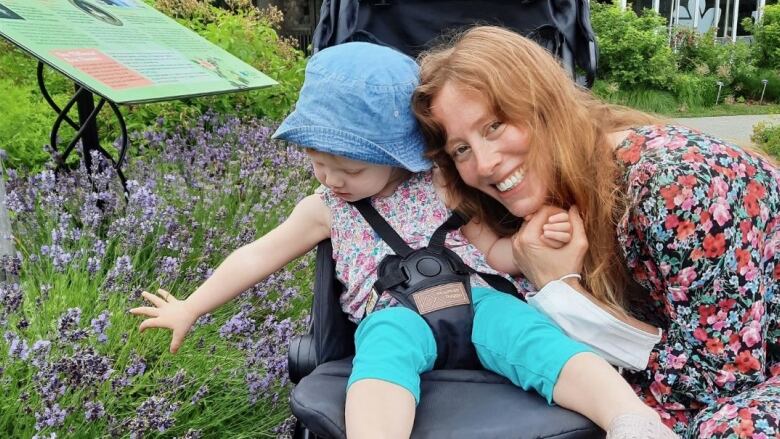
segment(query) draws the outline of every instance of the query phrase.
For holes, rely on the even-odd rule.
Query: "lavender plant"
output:
[[[262,121],[219,117],[209,112],[193,122],[165,131],[163,120],[149,130],[134,134],[132,155],[126,168],[129,193],[125,201],[112,169],[96,155],[92,158],[98,165],[91,183],[83,167],[74,172],[57,174],[50,170],[27,176],[8,170],[7,199],[18,253],[1,263],[12,276],[0,286],[0,437],[17,437],[269,437],[284,435],[289,415],[287,407],[286,349],[291,335],[305,326],[312,258],[304,258],[242,294],[238,300],[201,319],[177,355],[168,354],[168,334],[161,331],[136,332],[140,320],[126,311],[141,304],[140,290],[164,288],[183,298],[193,291],[228,253],[276,226],[300,199],[312,190],[314,182],[301,151],[271,141],[272,127]]]

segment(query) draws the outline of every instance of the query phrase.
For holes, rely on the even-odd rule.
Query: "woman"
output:
[[[657,345],[651,340],[641,365],[625,375],[639,394],[673,429],[687,437],[780,437],[780,331],[777,320],[780,310],[780,171],[767,160],[709,136],[682,127],[666,126],[647,114],[603,103],[575,85],[553,57],[532,41],[498,27],[476,27],[460,36],[453,43],[421,55],[421,81],[414,98],[414,108],[430,146],[430,152],[450,190],[462,198],[461,208],[504,237],[515,233],[515,262],[527,277],[529,291],[541,290],[536,296],[588,298],[614,320],[636,331],[636,344],[646,343],[657,327],[664,331]],[[572,243],[558,250],[545,245],[540,220],[550,204],[582,216],[583,228],[560,232],[572,234]],[[547,299],[545,311],[553,315],[568,304]],[[600,328],[587,328],[595,334],[590,340],[598,344]],[[581,313],[595,315],[584,306]]]

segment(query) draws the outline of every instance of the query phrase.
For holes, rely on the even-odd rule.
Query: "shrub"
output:
[[[248,0],[228,1],[234,9],[219,9],[202,0],[159,0],[160,7],[185,25],[275,79],[280,85],[264,89],[160,103],[120,106],[129,130],[141,130],[155,123],[158,118],[163,120],[166,128],[171,128],[184,121],[196,118],[211,108],[220,113],[248,117],[265,117],[277,119],[287,114],[295,101],[303,79],[304,54],[276,35],[281,16],[275,8],[262,11],[250,6]],[[50,155],[46,148],[56,113],[42,99],[35,77],[36,60],[0,40],[0,86],[7,91],[0,96],[3,115],[0,119],[0,147],[7,151],[6,161],[9,166],[35,172],[39,172]],[[69,79],[46,68],[46,85],[54,100],[62,107],[73,94],[73,86]],[[119,135],[118,123],[107,107],[99,114],[98,123],[103,147],[113,152],[112,141]],[[63,124],[60,147],[72,138],[73,131]],[[78,114],[74,107],[69,116],[75,120]],[[75,164],[75,157],[70,162]]]
[[[753,75],[756,71],[754,54],[749,44],[741,42],[734,43],[730,42],[720,43],[715,41],[714,28],[704,34],[700,34],[689,28],[678,28],[675,33],[673,42],[677,50],[676,54],[679,71],[694,74],[698,76],[710,75],[723,82],[727,86],[732,85],[737,77],[747,77]]]
[[[82,167],[56,176],[49,170],[27,176],[8,171],[7,204],[18,251],[15,258],[2,258],[0,266],[14,276],[0,281],[0,427],[3,437],[191,437],[273,437],[287,433],[276,429],[288,419],[286,353],[291,335],[304,329],[312,270],[311,257],[304,258],[249,289],[237,299],[199,320],[177,355],[168,354],[169,330],[137,332],[141,319],[128,315],[127,309],[143,304],[139,291],[166,288],[181,299],[193,291],[232,249],[238,248],[270,230],[286,216],[296,202],[311,191],[313,183],[303,150],[269,139],[275,127],[256,120],[221,119],[209,113],[174,130],[154,129],[138,134],[151,145],[148,156],[128,156],[128,199],[116,190],[117,180],[109,166],[92,176],[96,192]]]
[[[717,82],[719,78],[711,76],[702,76],[691,73],[682,73],[674,76],[673,87],[673,92],[676,97],[680,107],[688,108],[689,109],[710,106],[714,105],[717,97],[718,89]],[[726,94],[727,90],[725,87],[720,94],[722,99]]]
[[[223,114],[237,114],[278,119],[289,113],[301,87],[306,60],[302,52],[294,48],[291,42],[281,38],[277,34],[282,18],[281,12],[273,7],[261,10],[253,6],[249,0],[231,0],[226,2],[227,8],[214,7],[207,0],[156,0],[156,7],[218,46],[261,71],[277,81],[280,85],[260,90],[190,100],[187,104],[196,105],[202,112],[209,107]]]
[[[679,107],[674,95],[671,92],[646,88],[638,88],[626,90],[621,89],[620,85],[614,82],[610,83],[599,79],[594,85],[593,92],[599,97],[613,103],[626,106],[653,113],[667,113]]]
[[[764,94],[764,102],[776,101],[780,101],[780,71],[771,69],[758,69],[753,74],[745,76],[740,76],[735,79],[735,88],[739,88],[740,94],[757,101],[760,99],[764,86],[761,81],[764,79],[768,80]]]
[[[743,26],[754,36],[756,52],[758,55],[760,65],[771,68],[780,69],[780,4],[765,6],[762,22],[757,24],[752,22],[750,18],[743,19]]]
[[[601,78],[619,83],[622,87],[631,88],[643,87],[669,90],[672,77],[676,69],[673,54],[668,44],[664,18],[648,9],[639,17],[630,8],[622,12],[616,5],[607,5],[591,1],[591,15],[592,23],[597,39],[600,53],[599,70]]]
[[[763,123],[758,123],[753,128],[753,134],[750,139],[760,147],[763,150],[771,155],[776,159],[780,160],[780,125],[774,125]]]

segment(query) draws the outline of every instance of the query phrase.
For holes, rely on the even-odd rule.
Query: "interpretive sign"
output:
[[[93,92],[119,104],[150,102],[265,87],[276,84],[272,79],[146,4],[141,0],[0,0],[0,35]]]

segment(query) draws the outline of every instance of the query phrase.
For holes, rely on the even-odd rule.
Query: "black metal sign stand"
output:
[[[92,179],[92,162],[91,151],[96,151],[108,159],[117,173],[125,193],[127,194],[126,179],[121,169],[126,153],[128,145],[128,138],[126,126],[124,119],[116,104],[101,96],[96,106],[93,93],[85,87],[77,83],[75,85],[75,94],[62,109],[52,99],[45,86],[43,71],[44,64],[39,60],[37,70],[38,84],[44,98],[58,115],[55,121],[50,134],[50,144],[54,152],[54,157],[58,171],[64,169],[67,158],[75,147],[79,140],[81,140],[83,158],[88,177],[94,188],[94,183]],[[97,115],[106,103],[110,106],[118,120],[121,132],[121,143],[117,161],[100,144],[97,123]],[[70,141],[65,149],[60,153],[57,147],[58,134],[64,120],[77,131],[75,137]],[[75,122],[67,115],[75,103],[79,116],[79,123]]]

